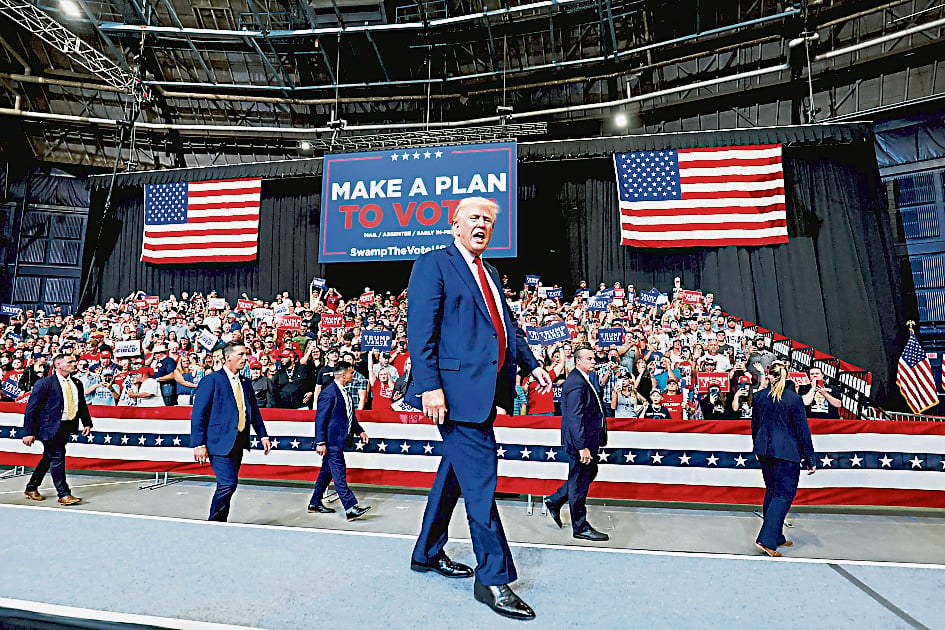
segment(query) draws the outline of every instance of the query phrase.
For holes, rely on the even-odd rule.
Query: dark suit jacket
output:
[[[419,257],[414,264],[408,287],[408,346],[412,362],[413,380],[406,395],[407,402],[422,409],[420,395],[424,392],[442,388],[445,395],[449,418],[470,423],[483,423],[490,419],[494,407],[498,352],[498,338],[477,280],[454,243],[447,248],[433,251]],[[539,366],[528,347],[523,331],[518,328],[500,290],[497,305],[504,320],[507,333],[507,348],[504,371],[509,383],[508,391],[514,393],[514,382],[517,363],[530,372]],[[498,272],[491,264],[483,264],[496,287],[501,287]]]
[[[347,411],[344,399],[337,382],[333,380],[330,384],[323,388],[319,395],[317,403],[315,435],[315,446],[323,442],[330,449],[343,449],[348,443],[351,434],[360,435],[364,430],[355,418],[353,422],[351,432],[348,432],[348,424]]]
[[[61,419],[64,409],[65,403],[62,389],[57,376],[54,374],[36,381],[24,412],[24,426],[27,435],[33,436],[42,441],[52,439],[60,429]],[[80,419],[83,426],[92,427],[92,421],[84,394],[84,388],[76,378],[70,377],[76,388],[78,398],[76,418],[70,423],[70,432],[77,432]]]
[[[568,453],[573,455],[587,447],[595,457],[600,447],[606,446],[607,440],[606,425],[594,391],[579,370],[573,369],[562,386],[561,410],[562,416],[562,444]]]
[[[791,389],[785,389],[780,402],[774,399],[769,387],[758,392],[754,396],[752,410],[752,433],[754,445],[753,452],[758,455],[762,455],[794,462],[804,461],[808,467],[816,465],[815,455],[805,409],[801,397]]]
[[[206,375],[200,382],[194,395],[191,419],[191,445],[194,447],[206,445],[210,455],[228,455],[234,447],[238,433],[238,410],[232,387],[224,368]],[[251,425],[258,437],[268,437],[250,381],[240,376],[247,424]]]

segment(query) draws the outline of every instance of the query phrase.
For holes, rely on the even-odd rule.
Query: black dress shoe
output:
[[[356,520],[362,517],[365,513],[371,509],[371,506],[365,506],[363,507],[356,505],[346,511],[345,514],[348,521]]]
[[[334,513],[337,511],[333,508],[329,508],[320,502],[315,504],[310,504],[306,510],[310,513]]]
[[[589,526],[586,528],[573,534],[573,538],[597,542],[608,541],[609,537],[607,534],[600,532]]]
[[[494,611],[501,615],[515,619],[529,620],[535,618],[535,612],[522,600],[514,593],[508,585],[488,586],[482,584],[476,579],[474,586],[474,595],[475,599],[487,605]]]
[[[442,553],[430,563],[421,563],[411,560],[410,567],[412,571],[421,572],[436,572],[445,577],[450,578],[466,578],[471,577],[475,574],[472,568],[463,564],[454,562],[444,553]]]
[[[544,500],[544,504],[549,514],[555,523],[559,528],[563,528],[563,525],[560,514],[561,507],[553,505],[547,498]]]

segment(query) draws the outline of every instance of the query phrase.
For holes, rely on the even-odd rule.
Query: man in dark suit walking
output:
[[[344,508],[347,520],[352,521],[362,517],[371,506],[359,506],[356,497],[347,485],[344,449],[356,434],[364,445],[370,439],[355,417],[355,405],[345,387],[353,381],[354,367],[346,361],[338,361],[333,368],[333,381],[320,392],[317,401],[315,436],[316,451],[322,458],[322,464],[308,508],[309,513],[334,513],[334,509],[326,507],[322,502],[322,497],[330,481],[334,480],[335,488]]]
[[[463,578],[473,576],[472,568],[452,561],[443,551],[448,539],[448,525],[459,496],[463,495],[476,561],[474,597],[502,615],[522,619],[532,619],[536,613],[508,587],[518,577],[496,507],[497,457],[493,423],[497,413],[510,412],[517,363],[534,375],[546,392],[552,383],[529,350],[524,335],[511,316],[496,269],[481,260],[491,238],[498,208],[494,202],[477,196],[460,201],[452,218],[453,243],[449,247],[424,254],[414,264],[408,287],[408,341],[414,379],[404,399],[436,422],[442,439],[440,465],[428,498],[420,533],[412,555],[411,570],[422,572],[434,571],[446,577]]]
[[[29,499],[39,501],[46,498],[37,491],[47,472],[51,472],[58,496],[58,503],[65,506],[79,504],[81,499],[72,495],[65,476],[65,454],[70,435],[77,432],[80,420],[83,426],[82,435],[87,437],[91,433],[92,423],[81,382],[71,376],[76,367],[76,359],[73,355],[59,354],[53,359],[54,373],[37,381],[29,398],[24,415],[24,427],[26,435],[21,439],[26,446],[31,446],[37,438],[43,443],[44,454],[27,484],[24,494]]]
[[[559,527],[563,527],[559,512],[566,502],[570,505],[573,538],[595,541],[608,541],[610,536],[594,529],[587,521],[586,499],[590,485],[596,477],[598,470],[597,456],[599,449],[607,444],[607,428],[601,400],[589,376],[594,373],[595,360],[593,350],[583,346],[575,354],[575,369],[569,375],[562,388],[562,443],[570,459],[568,479],[555,493],[545,499],[545,504],[551,517]]]
[[[249,431],[250,425],[259,437],[266,455],[270,453],[271,445],[252,388],[251,382],[239,375],[247,360],[247,351],[243,343],[234,341],[226,344],[223,349],[223,368],[202,378],[194,395],[191,422],[191,443],[194,447],[195,460],[200,464],[209,461],[217,479],[217,487],[211,503],[209,520],[225,522],[229,514],[231,498],[238,486],[238,475],[244,450],[250,450]]]

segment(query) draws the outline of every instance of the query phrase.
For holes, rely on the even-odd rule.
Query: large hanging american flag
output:
[[[903,396],[915,414],[921,413],[938,404],[937,392],[929,359],[912,331],[910,331],[909,339],[899,360],[896,382]]]
[[[590,492],[593,497],[653,501],[761,504],[765,486],[758,462],[753,455],[750,420],[697,421],[608,419],[608,446],[597,455],[600,470]],[[866,505],[941,507],[945,465],[945,423],[838,420],[810,420],[819,474],[803,477],[795,504]],[[89,436],[71,435],[67,453],[68,469],[114,470],[211,474],[208,466],[195,464],[190,439],[189,407],[142,408],[90,406],[94,427]],[[350,483],[397,487],[430,488],[442,454],[438,428],[419,413],[358,412],[358,419],[370,437],[368,444],[356,443],[345,455]],[[499,416],[495,423],[500,492],[539,495],[551,494],[568,475],[568,455],[560,445],[561,418],[548,416]],[[313,412],[263,408],[262,412],[274,450],[266,457],[254,435],[240,471],[245,478],[313,481],[322,460],[314,450]],[[22,444],[23,405],[0,403],[0,465],[36,466],[42,451]]]
[[[620,153],[614,155],[621,218],[622,244],[641,248],[755,246],[788,243],[781,144],[682,149]]]
[[[254,261],[257,257],[261,178],[145,185],[145,221],[141,261],[157,264],[173,264],[211,262],[231,262]]]

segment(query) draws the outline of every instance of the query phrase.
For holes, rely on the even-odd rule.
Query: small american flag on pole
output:
[[[254,261],[257,257],[261,178],[145,185],[145,221],[141,261],[157,264],[180,264],[185,263]]]
[[[788,243],[781,144],[698,148],[620,153],[614,155],[622,231],[622,244],[641,248],[751,246]]]
[[[903,396],[915,414],[921,413],[938,404],[938,399],[930,362],[924,350],[919,343],[914,333],[910,331],[909,339],[899,360],[896,382]]]

